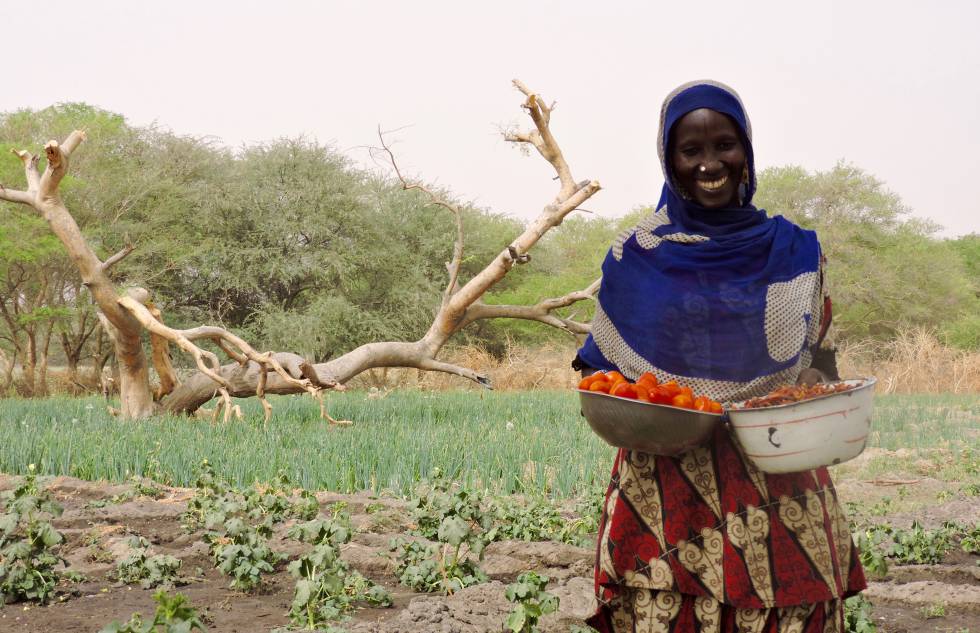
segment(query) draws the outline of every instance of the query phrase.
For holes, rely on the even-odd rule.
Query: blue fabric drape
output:
[[[605,370],[618,368],[628,375],[637,371],[636,354],[657,371],[683,377],[744,383],[800,365],[802,353],[807,355],[808,332],[812,331],[812,292],[794,293],[794,281],[809,273],[818,274],[820,253],[816,235],[779,216],[771,217],[751,204],[756,182],[750,123],[735,91],[715,82],[696,82],[678,88],[668,97],[661,112],[658,146],[665,180],[657,211],[620,240],[622,249],[612,248],[603,263],[597,322],[578,355],[585,365]],[[670,168],[670,130],[682,116],[698,108],[709,108],[727,115],[737,124],[747,150],[749,178],[740,191],[741,206],[708,210],[681,196]],[[611,327],[616,331],[604,337],[597,329]],[[790,353],[773,351],[790,345]]]

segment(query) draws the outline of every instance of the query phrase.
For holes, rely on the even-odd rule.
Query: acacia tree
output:
[[[230,396],[258,396],[268,417],[271,410],[265,393],[309,393],[319,398],[321,389],[337,387],[363,371],[378,367],[407,367],[451,373],[489,386],[487,377],[469,369],[438,360],[439,351],[454,334],[475,321],[500,317],[530,319],[574,333],[587,333],[588,325],[554,314],[555,310],[595,296],[598,280],[578,291],[530,305],[485,304],[480,298],[516,265],[529,261],[528,251],[548,232],[601,188],[595,180],[575,181],[550,127],[553,107],[516,79],[513,84],[525,95],[523,107],[533,123],[533,129],[505,133],[505,140],[534,148],[555,170],[560,187],[555,197],[525,229],[483,269],[464,283],[460,278],[465,239],[460,208],[421,185],[405,180],[382,136],[382,153],[389,158],[403,189],[418,189],[455,218],[456,232],[451,259],[447,264],[448,280],[434,318],[426,333],[416,341],[370,342],[325,363],[313,364],[289,352],[258,352],[243,339],[218,326],[203,326],[180,330],[166,326],[145,288],[129,288],[121,293],[110,277],[110,270],[133,250],[128,246],[103,261],[96,256],[59,194],[59,185],[68,171],[70,157],[86,137],[83,131],[72,132],[62,144],[50,140],[44,148],[47,165],[41,173],[38,156],[23,150],[13,151],[23,162],[27,184],[26,191],[0,187],[0,199],[32,207],[47,223],[70,256],[99,309],[99,317],[112,340],[120,374],[121,416],[137,420],[159,411],[192,412],[218,394],[227,419],[232,410]],[[176,345],[194,359],[199,372],[180,384],[170,363],[169,344]],[[149,333],[154,367],[161,379],[155,393],[150,387],[148,359],[142,343],[143,330]],[[222,366],[215,354],[196,345],[201,340],[212,340],[233,362]]]

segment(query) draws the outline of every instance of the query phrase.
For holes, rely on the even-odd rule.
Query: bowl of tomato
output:
[[[652,373],[643,374],[634,384],[615,371],[595,374],[583,379],[578,388],[582,413],[595,434],[612,446],[659,455],[674,456],[690,450],[707,442],[723,420],[723,409],[721,404],[705,396],[695,395],[691,389],[671,381],[661,384]]]

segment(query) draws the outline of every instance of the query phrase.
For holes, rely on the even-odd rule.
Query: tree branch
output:
[[[44,147],[48,164],[40,179],[38,190],[39,196],[44,200],[58,200],[58,186],[62,178],[67,172],[70,155],[86,137],[85,133],[80,130],[74,130],[61,145],[55,140],[49,141]]]
[[[601,278],[594,281],[585,289],[568,293],[560,297],[545,299],[533,305],[513,305],[476,303],[467,310],[466,317],[459,327],[461,328],[477,320],[491,318],[512,318],[534,320],[566,331],[573,334],[589,334],[591,325],[553,314],[554,310],[572,305],[577,302],[585,300],[594,299],[601,282]]]
[[[101,269],[104,273],[121,261],[135,250],[135,246],[128,244],[125,247],[101,263]]]
[[[0,185],[0,199],[9,202],[33,206],[34,196],[28,192],[6,188],[2,185]]]
[[[382,151],[387,154],[388,160],[394,170],[403,190],[418,190],[424,193],[429,198],[431,203],[446,209],[454,216],[456,227],[456,237],[454,242],[452,260],[446,264],[449,277],[449,281],[443,294],[443,304],[445,305],[456,290],[463,254],[464,234],[461,211],[458,206],[447,201],[419,183],[412,183],[406,180],[398,167],[394,154],[385,141],[382,130],[379,125],[378,135]]]
[[[548,106],[540,96],[532,91],[520,80],[514,79],[512,84],[526,96],[524,106],[536,127],[536,132],[514,133],[505,136],[506,140],[532,143],[539,152],[555,169],[560,180],[563,193],[567,194],[576,186],[568,165],[555,139],[550,130],[550,120],[553,106]]]
[[[28,191],[34,193],[38,192],[40,185],[40,173],[38,168],[39,160],[39,156],[24,150],[19,150],[11,149],[11,152],[21,159],[25,169],[25,175],[28,186]]]

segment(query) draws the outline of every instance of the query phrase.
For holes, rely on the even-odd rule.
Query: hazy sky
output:
[[[516,77],[558,104],[551,124],[577,179],[596,178],[605,187],[587,206],[610,217],[656,201],[662,182],[654,145],[661,100],[676,84],[709,76],[734,86],[741,93],[753,123],[758,167],[796,163],[811,169],[827,169],[843,158],[878,176],[920,216],[935,220],[948,236],[980,231],[980,177],[980,2],[957,2],[673,2],[481,2],[315,2],[53,1],[20,3],[4,0],[0,8],[5,59],[0,109],[39,108],[61,101],[83,101],[123,114],[135,125],[158,123],[180,134],[213,136],[232,146],[305,133],[368,163],[367,146],[376,144],[375,127],[398,128],[395,149],[404,168],[486,208],[525,217],[535,215],[556,191],[548,166],[538,155],[524,157],[499,138],[498,127],[525,120],[509,80]]]

